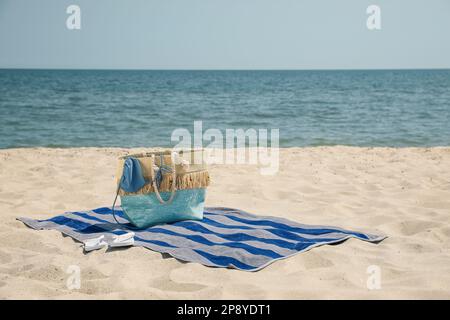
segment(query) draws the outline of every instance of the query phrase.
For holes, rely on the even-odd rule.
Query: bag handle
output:
[[[130,225],[129,225],[119,222],[116,216],[115,207],[116,202],[119,194],[120,188],[120,182],[119,184],[116,193],[115,198],[113,202],[113,204],[111,208],[112,213],[113,217],[117,224],[121,226],[122,227],[134,230],[139,230],[141,229]]]
[[[172,171],[172,178],[171,193],[170,197],[167,201],[163,200],[158,189],[158,187],[156,181],[156,176],[153,167],[152,168],[152,177],[154,177],[152,180],[152,185],[156,196],[158,200],[161,204],[166,205],[172,203],[173,200],[176,192],[176,168],[175,161],[174,152],[171,153]],[[153,164],[155,164],[155,156],[153,153],[152,158]],[[161,159],[160,168],[162,168],[163,164],[162,162],[163,156]]]

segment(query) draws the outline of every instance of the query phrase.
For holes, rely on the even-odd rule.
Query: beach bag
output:
[[[114,206],[119,195],[124,216],[131,224],[138,228],[144,228],[158,224],[167,223],[184,220],[202,220],[207,187],[210,181],[209,173],[203,160],[203,150],[173,151],[152,152],[130,155],[119,158],[117,173],[117,181],[118,187],[113,206],[113,214],[116,222],[120,224],[115,217]]]

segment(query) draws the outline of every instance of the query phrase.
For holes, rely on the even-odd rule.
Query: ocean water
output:
[[[139,146],[174,146],[170,139],[172,131],[177,128],[193,129],[193,120],[203,120],[203,129],[250,128],[279,128],[281,147],[330,145],[373,146],[450,146],[450,70],[360,71],[136,71],[60,70],[0,70],[0,148],[43,146],[53,147],[106,146],[134,147]]]

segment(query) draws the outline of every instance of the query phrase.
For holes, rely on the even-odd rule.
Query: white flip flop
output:
[[[87,252],[100,249],[108,246],[107,242],[104,241],[104,235],[102,235],[96,238],[86,240],[82,243],[84,243],[84,250]]]
[[[128,233],[120,235],[114,235],[113,237],[113,241],[110,243],[109,244],[110,247],[117,247],[130,246],[134,245],[134,239],[135,233],[133,232],[128,232]]]

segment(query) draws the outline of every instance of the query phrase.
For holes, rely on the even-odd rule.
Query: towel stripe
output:
[[[149,228],[148,232],[156,233],[165,234],[176,236],[188,239],[195,242],[210,246],[216,246],[216,245],[229,247],[232,248],[238,248],[243,249],[248,252],[257,255],[262,255],[273,258],[279,258],[282,256],[273,251],[259,248],[253,247],[247,244],[238,242],[229,242],[217,243],[210,241],[203,236],[195,235],[191,236],[189,235],[185,235],[169,230],[162,228]]]
[[[290,231],[292,232],[308,234],[313,235],[320,235],[329,233],[336,232],[336,229],[324,228],[316,227],[318,228],[311,227],[307,229],[306,228],[296,227],[291,226],[281,223],[273,221],[265,220],[252,220],[234,216],[226,214],[224,216],[231,220],[243,223],[248,225],[259,226],[269,226],[273,228]],[[340,230],[341,233],[350,234],[359,237],[367,239],[366,235],[359,233],[344,230]],[[215,214],[214,212],[210,214]]]
[[[249,271],[250,270],[255,269],[255,267],[251,266],[231,257],[215,255],[210,254],[206,252],[199,250],[193,250],[203,256],[209,260],[216,265],[222,267],[235,267],[240,269]]]
[[[260,238],[244,233],[240,232],[229,234],[221,234],[213,231],[205,227],[198,223],[189,221],[185,221],[177,223],[178,226],[183,227],[192,231],[208,234],[213,234],[218,236],[224,239],[232,241],[259,241],[264,243],[273,244],[283,248],[292,248],[296,245],[294,243],[278,239],[272,239]]]

